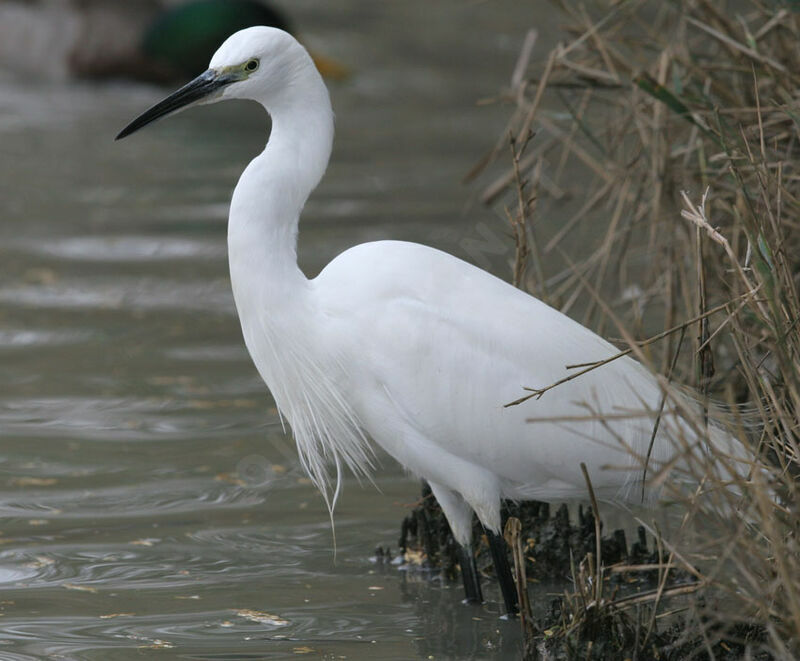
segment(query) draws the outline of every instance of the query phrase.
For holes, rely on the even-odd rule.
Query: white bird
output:
[[[585,374],[519,406],[503,406],[520,397],[525,386],[544,387],[574,372],[566,365],[603,360],[619,352],[614,346],[562,313],[480,269],[443,252],[410,242],[380,241],[358,245],[337,256],[317,277],[309,280],[297,266],[296,245],[300,212],[327,168],[335,128],[328,91],[306,50],[289,34],[271,27],[252,27],[233,34],[215,53],[206,72],[137,118],[118,135],[120,139],[155,120],[187,106],[235,98],[259,101],[272,117],[272,131],[265,149],[247,165],[234,191],[229,214],[228,241],[231,282],[245,342],[257,368],[293,432],[304,467],[332,509],[338,494],[343,463],[357,473],[368,473],[373,463],[369,437],[409,471],[427,480],[463,550],[462,565],[468,600],[482,599],[470,551],[473,511],[489,535],[507,608],[514,610],[516,597],[500,535],[502,499],[584,499],[588,490],[580,464],[585,463],[598,497],[608,501],[641,499],[644,458],[649,455],[649,475],[656,475],[676,451],[675,436],[695,442],[687,424],[665,412],[653,439],[654,420],[665,393],[660,380],[628,356]]]

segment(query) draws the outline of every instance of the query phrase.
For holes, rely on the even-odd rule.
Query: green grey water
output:
[[[481,607],[463,606],[460,586],[430,582],[371,558],[375,545],[395,547],[401,521],[420,486],[389,459],[382,462],[373,487],[348,480],[336,513],[336,557],[326,508],[299,468],[292,443],[243,346],[227,275],[225,232],[229,195],[246,161],[263,147],[268,123],[262,111],[240,103],[190,111],[117,144],[111,139],[130,118],[165,94],[163,89],[126,84],[44,83],[3,75],[0,86],[0,659],[279,658],[302,653],[314,658],[507,658],[519,649],[517,623],[499,620],[498,593],[486,586],[493,601]],[[388,237],[423,241],[504,272],[508,254],[474,253],[489,226],[503,236],[502,220],[470,200],[476,195],[459,180],[501,132],[509,108],[477,104],[507,83],[527,28],[548,29],[531,2],[371,2],[319,3],[305,0],[290,7],[310,44],[352,66],[351,80],[330,85],[338,122],[336,144],[329,173],[308,204],[301,226],[300,262],[310,276],[350,244]],[[540,56],[552,39],[545,33],[536,49]]]

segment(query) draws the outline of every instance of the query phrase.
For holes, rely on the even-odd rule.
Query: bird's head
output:
[[[269,108],[281,102],[281,97],[297,78],[310,68],[316,73],[313,62],[304,48],[289,34],[277,28],[260,26],[245,29],[233,34],[224,42],[211,59],[208,70],[136,118],[118,134],[116,139],[124,138],[156,120],[193,105],[207,104],[230,98],[257,99]]]

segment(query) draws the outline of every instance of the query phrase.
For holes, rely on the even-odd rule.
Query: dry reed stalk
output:
[[[753,449],[748,476],[739,473],[732,458],[684,448],[690,470],[701,486],[694,494],[675,494],[685,505],[678,538],[693,527],[715,531],[696,539],[692,548],[658,536],[669,556],[657,566],[660,580],[653,596],[602,597],[601,566],[583,562],[573,571],[575,590],[564,597],[565,610],[573,619],[561,628],[566,639],[602,604],[606,614],[649,601],[654,606],[631,642],[640,656],[655,643],[662,612],[682,610],[693,627],[685,635],[713,659],[734,626],[746,625],[758,638],[741,643],[748,654],[784,658],[800,656],[800,546],[798,516],[800,462],[800,121],[800,14],[781,4],[747,0],[734,4],[707,0],[634,0],[609,6],[558,0],[568,39],[542,58],[529,42],[515,70],[508,98],[515,108],[509,126],[518,144],[535,131],[526,157],[514,152],[511,166],[485,186],[484,201],[514,200],[517,244],[526,256],[528,235],[520,225],[527,181],[552,179],[537,192],[537,216],[546,216],[550,193],[557,190],[562,204],[571,197],[571,216],[547,235],[537,223],[535,291],[563,309],[582,312],[587,323],[600,332],[610,326],[626,347],[610,360],[629,354],[664,373],[664,410],[680,407],[696,433],[706,433],[709,417],[722,415],[711,403],[715,399],[729,405],[724,417],[732,435]],[[704,402],[699,413],[666,396],[670,381],[691,382],[696,374]],[[558,382],[529,392],[510,404],[519,405],[608,362],[569,366],[577,371]],[[667,578],[677,566],[696,578],[692,586],[670,587]],[[546,281],[548,258],[563,260],[563,271]],[[476,176],[503,154],[498,145],[481,163]],[[675,338],[677,331],[698,337],[692,350]],[[729,607],[723,611],[707,608],[721,594]],[[578,233],[585,249],[567,244]],[[659,411],[644,411],[658,421]]]

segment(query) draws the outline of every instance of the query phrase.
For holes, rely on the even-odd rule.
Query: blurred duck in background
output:
[[[284,12],[259,0],[41,0],[0,0],[0,67],[23,75],[49,79],[83,78],[96,79],[123,78],[149,82],[170,83],[190,78],[202,71],[219,44],[236,31],[255,25],[273,26],[295,34],[293,27]],[[347,69],[333,60],[314,54],[313,58],[322,74],[332,80],[347,77]]]

